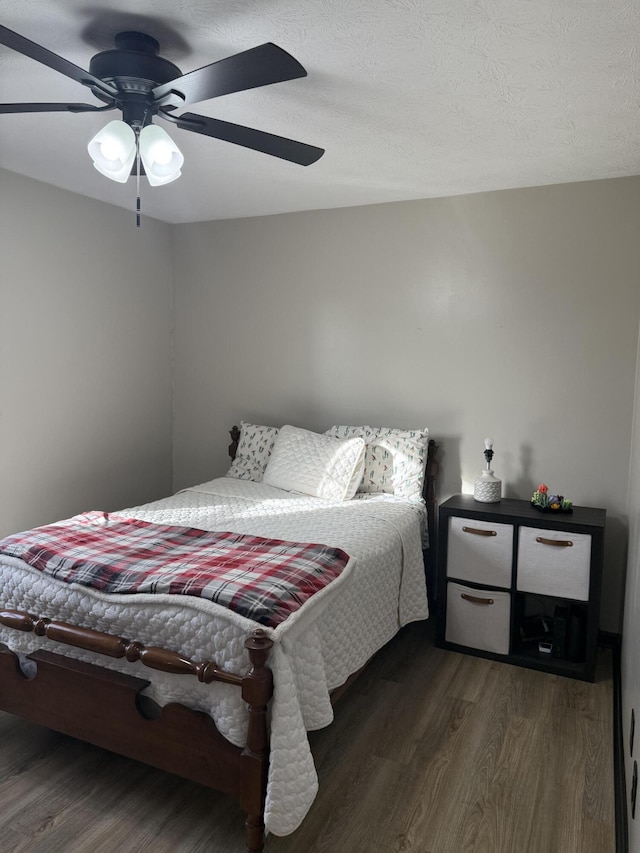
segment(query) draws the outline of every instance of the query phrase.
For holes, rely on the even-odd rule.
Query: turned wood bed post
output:
[[[252,668],[242,683],[242,697],[249,705],[249,716],[246,746],[242,754],[242,779],[241,804],[247,815],[246,823],[247,853],[262,853],[264,842],[264,807],[266,791],[269,754],[269,738],[267,722],[267,705],[273,693],[273,678],[271,669],[265,665],[273,643],[264,632],[259,629],[245,641],[245,647],[248,651]]]
[[[438,597],[436,563],[437,508],[436,483],[439,465],[437,459],[438,446],[434,440],[430,438],[428,446],[423,494],[426,506],[429,541],[429,547],[424,553],[425,569],[428,595],[431,603],[434,604]]]
[[[240,433],[240,428],[235,424],[229,432],[232,440],[229,446],[228,451],[229,455],[232,460],[235,460],[236,455],[241,432]]]
[[[434,439],[429,439],[428,445],[423,494],[426,504],[428,520],[428,525],[430,536],[433,536],[433,544],[435,544],[435,538],[437,514],[436,481],[439,467],[437,457],[438,446]]]

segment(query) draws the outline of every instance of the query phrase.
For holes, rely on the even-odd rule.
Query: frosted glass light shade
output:
[[[178,178],[181,174],[181,168],[184,162],[184,157],[169,135],[160,127],[156,125],[147,125],[140,132],[139,138],[140,154],[149,184],[155,186],[168,183]]]
[[[98,132],[88,144],[88,152],[92,158],[94,167],[102,174],[111,179],[123,183],[127,181],[136,155],[136,140],[134,130],[122,120],[113,120]]]

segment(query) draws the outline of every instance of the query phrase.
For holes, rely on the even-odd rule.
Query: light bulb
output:
[[[173,156],[173,152],[170,146],[159,143],[152,148],[152,158],[157,163],[161,165],[167,165],[170,163]]]
[[[117,161],[121,152],[121,147],[118,142],[112,139],[107,139],[100,143],[100,150],[103,157],[108,160],[113,161]]]

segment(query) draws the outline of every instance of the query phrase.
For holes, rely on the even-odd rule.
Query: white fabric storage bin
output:
[[[505,655],[509,653],[511,598],[510,592],[503,591],[476,589],[452,582],[447,583],[447,607],[445,639],[449,642],[477,649]]]
[[[507,588],[511,588],[511,577],[514,529],[512,525],[451,516],[449,522],[447,561],[447,576],[482,584],[488,584]]]
[[[517,590],[584,601],[589,599],[590,562],[591,554],[591,535],[526,527],[519,528],[517,580]]]

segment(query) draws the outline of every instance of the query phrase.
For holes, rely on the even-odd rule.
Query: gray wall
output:
[[[606,577],[601,627],[619,630],[626,544],[626,501],[640,304],[640,178],[625,179],[251,219],[174,226],[175,315],[174,488],[222,474],[226,469],[227,429],[242,418],[277,425],[287,422],[320,430],[335,422],[401,426],[427,425],[441,446],[440,499],[469,486],[483,465],[483,437],[490,435],[496,440],[494,466],[508,496],[527,498],[542,480],[578,503],[607,507]]]
[[[114,509],[164,495],[171,489],[171,451],[175,489],[225,472],[229,425],[243,418],[277,425],[288,422],[320,430],[337,421],[407,426],[427,424],[441,446],[440,499],[469,486],[482,466],[483,438],[489,434],[495,439],[495,467],[507,495],[526,498],[541,480],[580,503],[605,506],[609,512],[602,628],[618,631],[625,564],[627,491],[640,305],[640,177],[461,197],[172,227],[147,219],[135,230],[131,213],[0,171],[0,535],[90,508]],[[173,445],[172,440],[172,330],[175,338]],[[172,264],[176,307],[172,305]]]
[[[48,522],[88,509],[114,509],[167,494],[171,487],[171,350],[172,274],[169,226],[147,218],[137,230],[133,214],[0,170],[0,521],[0,535]]]

